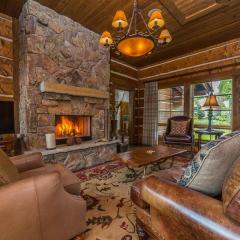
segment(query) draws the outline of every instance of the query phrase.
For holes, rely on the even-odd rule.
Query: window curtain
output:
[[[158,82],[148,82],[150,83],[145,83],[144,94],[144,103],[143,124],[143,139],[142,141],[144,145],[155,146],[153,145],[158,145]]]

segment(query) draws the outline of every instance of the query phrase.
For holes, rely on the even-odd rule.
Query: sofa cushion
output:
[[[234,163],[232,167],[229,171],[226,178],[225,179],[224,183],[222,196],[223,200],[223,205],[225,214],[237,221],[240,222],[240,158],[238,158],[238,160]]]
[[[13,182],[17,181],[19,178],[19,174],[16,167],[15,166],[10,160],[8,156],[0,149],[0,186],[2,186],[10,183]]]
[[[79,195],[80,193],[80,179],[69,170],[62,165],[60,164],[47,164],[43,167],[39,168],[28,171],[27,171],[20,173],[20,178],[23,179],[28,177],[35,176],[42,174],[49,173],[56,171],[60,173],[62,180],[63,185],[66,191],[71,194],[75,195]]]
[[[179,121],[171,120],[171,130],[169,134],[171,136],[186,136],[188,131],[189,125],[189,120],[187,121]]]
[[[216,196],[220,195],[225,177],[228,171],[232,165],[235,160],[240,156],[240,131],[237,131],[226,135],[216,140],[212,141],[207,144],[198,152],[184,172],[180,179],[178,183],[181,185],[201,192],[212,196]]]

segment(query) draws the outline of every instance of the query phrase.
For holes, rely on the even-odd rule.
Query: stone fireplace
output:
[[[103,47],[99,45],[99,35],[85,28],[67,17],[63,16],[48,8],[32,0],[28,0],[25,4],[19,19],[20,31],[19,47],[20,51],[19,56],[19,77],[20,99],[19,107],[20,111],[20,132],[26,136],[28,147],[30,151],[42,151],[46,162],[62,162],[71,169],[75,170],[110,160],[111,154],[115,152],[116,144],[108,142],[97,144],[103,138],[108,139],[108,134],[109,84],[110,76],[109,51]],[[63,136],[56,135],[57,139],[66,139],[71,135],[79,135],[86,140],[92,139],[92,142],[73,147],[59,147],[54,151],[49,151],[45,150],[46,145],[45,136],[46,133],[56,133],[56,127],[63,119],[68,121],[70,116],[74,130],[70,130],[70,132],[62,131]],[[82,132],[78,133],[75,127],[80,127],[86,124],[86,129]],[[77,120],[81,121],[76,125]]]
[[[108,128],[107,123],[109,103],[109,84],[110,76],[109,51],[99,45],[99,35],[85,28],[67,17],[63,16],[48,8],[34,1],[30,0],[25,3],[19,20],[20,26],[20,39],[19,43],[20,55],[19,71],[20,85],[20,129],[21,133],[27,136],[29,150],[45,148],[45,133],[55,133],[55,123],[60,115],[71,116],[91,116],[91,137],[94,141],[103,138],[107,138],[107,132]]]
[[[79,139],[81,139],[81,141],[85,141],[92,140],[92,116],[72,115],[56,115],[55,118],[55,132],[56,140],[57,144],[66,144],[68,139],[74,138]]]

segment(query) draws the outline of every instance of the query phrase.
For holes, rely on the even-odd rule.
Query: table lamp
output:
[[[207,130],[210,131],[212,130],[212,122],[213,112],[213,108],[218,107],[219,107],[219,106],[216,95],[213,95],[212,91],[209,96],[207,98],[203,106],[204,108],[208,108],[208,126]]]

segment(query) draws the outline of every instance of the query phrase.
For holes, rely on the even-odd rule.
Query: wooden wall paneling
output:
[[[137,81],[133,80],[117,75],[113,73],[111,73],[111,81],[115,86],[115,88],[117,88],[125,90],[133,90],[137,87],[138,83]]]
[[[213,68],[220,66],[228,65],[234,63],[238,59],[240,59],[240,39],[236,39],[226,43],[218,45],[213,46],[209,48],[180,57],[164,62],[155,65],[151,67],[142,68],[139,72],[139,76],[140,80],[152,80],[165,79],[174,76],[178,76],[182,74],[191,73],[196,71],[202,71],[209,68],[209,64]]]
[[[0,100],[3,101],[13,101],[14,90],[13,89],[13,65],[12,67],[13,61],[13,57],[12,36],[12,18],[2,14],[0,14]]]
[[[138,75],[137,69],[134,68],[130,66],[128,66],[123,63],[122,64],[117,62],[118,61],[112,60],[111,60],[110,64],[111,70],[116,72],[121,73],[128,76],[136,79],[137,81]]]
[[[9,79],[3,77],[0,77],[0,94],[3,95],[13,95],[13,86],[12,81],[13,80]]]
[[[8,77],[12,78],[13,74],[13,71],[12,60],[1,58],[0,59],[0,76]]]
[[[4,39],[1,39],[1,36],[0,39],[0,58],[9,58],[7,59],[12,60],[13,58],[13,46],[12,42]]]
[[[7,19],[4,15],[4,18],[3,16],[1,17],[0,15],[0,36],[4,38],[6,38],[10,40],[12,40],[12,20]]]
[[[14,101],[14,106],[15,126],[15,132],[19,133],[20,131],[19,111],[20,92],[19,79],[19,30],[19,23],[18,19],[13,19],[12,27],[13,29],[13,72],[13,81]]]
[[[223,68],[211,69],[211,75],[209,70],[207,71],[191,74],[182,75],[160,80],[158,82],[160,88],[164,88],[178,86],[181,84],[192,83],[190,84],[197,83],[201,83],[205,81],[209,81],[212,79],[219,79],[219,80],[228,78],[233,76],[234,75],[239,75],[240,73],[240,63],[236,65],[228,66]]]

